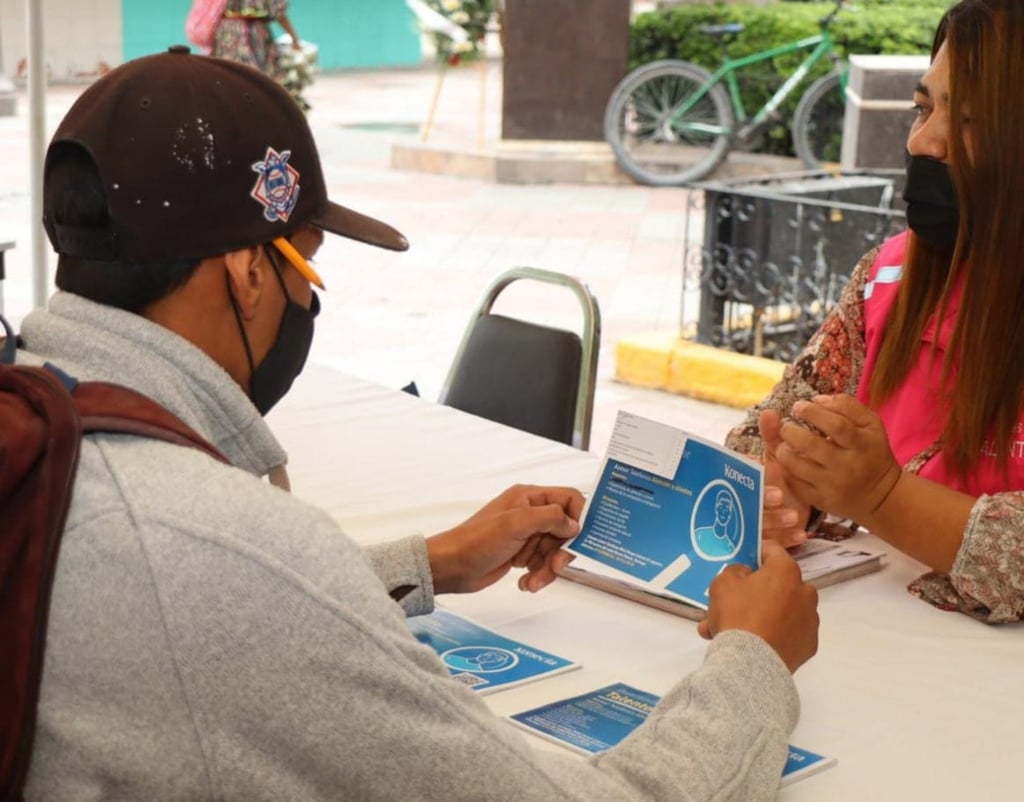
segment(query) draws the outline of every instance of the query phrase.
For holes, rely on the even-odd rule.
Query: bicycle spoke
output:
[[[661,110],[651,102],[644,103],[639,98],[634,101],[636,112],[652,119],[661,116]]]
[[[673,120],[696,93],[689,87],[671,75],[664,78],[653,80],[639,89],[633,97],[633,114],[636,126],[626,126],[627,130],[639,139],[651,139],[668,143],[683,142],[693,144],[722,133],[713,106],[709,101],[703,100],[688,113],[685,124],[675,125]]]

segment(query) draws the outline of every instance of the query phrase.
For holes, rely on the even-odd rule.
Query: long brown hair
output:
[[[938,400],[948,415],[942,437],[944,451],[951,466],[964,478],[977,464],[983,451],[993,448],[1005,473],[1010,445],[1024,397],[1024,104],[1024,2],[1020,0],[961,0],[944,14],[934,38],[932,59],[945,42],[950,66],[950,95],[948,160],[961,214],[953,255],[938,252],[910,233],[902,281],[869,388],[873,404],[883,401],[896,391],[917,358],[926,325],[936,314],[941,321],[960,268],[965,271],[962,299],[942,372],[942,386],[950,391]]]

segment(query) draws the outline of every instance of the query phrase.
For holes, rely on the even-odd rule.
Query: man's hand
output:
[[[792,486],[799,495],[818,508],[868,526],[872,516],[881,506],[903,474],[892,452],[884,426],[877,414],[849,395],[825,396],[795,403],[793,410],[795,421],[784,423],[780,432],[782,443],[775,449],[776,457],[789,475]]]
[[[799,567],[782,546],[773,541],[764,541],[761,568],[755,572],[743,565],[730,565],[718,575],[709,587],[709,614],[697,627],[702,637],[709,639],[721,632],[733,629],[748,631],[762,638],[776,651],[792,673],[817,652],[818,640],[817,590],[809,583],[803,582]]]
[[[548,585],[572,557],[560,549],[564,541],[578,534],[584,499],[581,493],[573,488],[518,485],[508,489],[459,526],[427,539],[427,547],[436,593],[471,592],[487,587],[505,575],[512,567],[525,568],[526,572],[519,579],[519,589],[534,592]]]
[[[764,448],[763,458],[765,491],[762,530],[764,538],[776,541],[787,547],[806,541],[805,527],[810,515],[810,505],[796,496],[791,485],[785,469],[777,460],[776,451],[783,442],[781,436],[782,420],[775,410],[763,410],[759,417],[759,428]]]

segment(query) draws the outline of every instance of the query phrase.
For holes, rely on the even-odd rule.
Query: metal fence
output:
[[[740,352],[788,361],[797,355],[837,300],[859,258],[865,253],[906,226],[901,197],[903,170],[875,170],[834,173],[819,171],[694,184],[690,193],[686,218],[681,314],[682,334],[704,343]]]

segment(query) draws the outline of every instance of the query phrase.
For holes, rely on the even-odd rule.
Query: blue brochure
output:
[[[536,735],[585,755],[596,754],[618,744],[644,721],[661,698],[623,683],[615,683],[579,696],[557,701],[509,716],[514,723]],[[781,784],[785,785],[835,764],[837,759],[789,745],[789,756],[782,773]]]
[[[436,608],[432,614],[408,618],[408,624],[413,634],[418,640],[434,649],[454,679],[479,693],[484,694],[579,668],[580,664],[529,645],[507,638],[442,608]]]
[[[763,469],[758,462],[673,427],[619,411],[602,471],[591,497],[580,532],[568,549],[589,559],[580,565],[588,571],[600,570],[612,578],[631,583],[647,592],[664,595],[706,609],[708,586],[727,564],[740,563],[756,568],[760,561],[763,494]]]
[[[825,769],[833,765],[837,762],[835,757],[829,757],[790,745],[788,758],[783,770],[781,785],[785,785],[809,775]]]
[[[623,683],[616,683],[579,696],[555,702],[510,716],[513,721],[536,734],[585,754],[595,754],[617,744],[642,723],[659,700],[658,696],[637,689]]]

